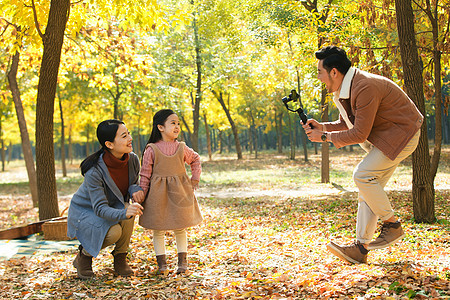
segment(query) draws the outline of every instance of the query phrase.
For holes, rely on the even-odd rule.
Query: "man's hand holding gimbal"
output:
[[[324,133],[323,129],[323,125],[314,119],[308,119],[306,123],[307,124],[302,124],[302,126],[305,131],[306,135],[307,135],[309,140],[313,142],[323,142],[321,138]],[[311,124],[312,126],[309,125]]]

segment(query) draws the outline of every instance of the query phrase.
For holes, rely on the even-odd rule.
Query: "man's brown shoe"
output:
[[[348,262],[357,264],[360,263],[367,263],[367,255],[368,251],[364,247],[359,241],[355,241],[354,243],[348,246],[340,246],[331,241],[327,246],[327,249],[332,253],[342,259]]]
[[[400,222],[399,221],[395,222],[384,222],[381,229],[380,235],[373,241],[368,245],[368,250],[379,249],[387,247],[402,239],[405,235]]]

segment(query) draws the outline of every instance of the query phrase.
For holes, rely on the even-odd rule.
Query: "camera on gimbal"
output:
[[[285,106],[287,109],[288,110],[293,112],[297,112],[303,124],[306,124],[308,118],[307,117],[303,111],[300,104],[299,103],[299,108],[295,109],[290,108],[288,104],[290,102],[297,102],[299,99],[299,95],[294,88],[289,95],[282,98],[282,101]],[[311,129],[312,127],[310,123]]]

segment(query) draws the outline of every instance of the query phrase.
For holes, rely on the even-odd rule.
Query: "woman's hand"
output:
[[[143,212],[143,207],[138,203],[131,203],[126,210],[126,217],[129,218],[133,217],[137,215],[141,216]]]
[[[138,191],[133,194],[132,195],[133,202],[139,203],[139,204],[143,203],[144,199],[145,201],[145,196],[143,191],[141,190]]]
[[[191,183],[194,191],[195,190],[198,189],[199,184],[199,180],[195,180],[191,179]]]

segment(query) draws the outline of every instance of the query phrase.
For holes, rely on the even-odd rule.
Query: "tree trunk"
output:
[[[140,123],[140,117],[138,117],[137,135],[137,143],[136,148],[137,146],[136,153],[137,154],[139,158],[140,157],[142,156],[141,145],[141,137],[140,130],[141,132]]]
[[[61,127],[61,145],[60,143],[61,151],[61,161],[63,177],[67,177],[67,173],[65,157],[65,135],[64,118],[63,114],[62,101],[59,92],[58,93],[58,97],[60,113]]]
[[[277,152],[280,154],[282,154],[282,122],[283,112],[277,113],[276,111],[275,113],[275,118],[277,137]]]
[[[19,126],[21,138],[21,142],[29,183],[30,191],[32,199],[33,207],[38,207],[38,190],[36,172],[33,155],[31,144],[28,132],[19,90],[17,82],[17,73],[20,56],[20,52],[16,52],[13,57],[10,70],[7,75],[10,89],[12,94]]]
[[[11,140],[9,144],[8,159],[8,164],[11,162],[12,158],[12,153],[13,147],[12,142]]]
[[[433,15],[437,16],[437,11],[434,15],[430,10],[430,6],[428,6],[427,16],[428,15],[432,25],[433,43],[434,76],[435,86],[434,85],[435,95],[435,142],[433,154],[431,162],[431,167],[430,174],[431,172],[432,181],[434,181],[438,168],[440,158],[442,141],[442,112],[441,108],[442,104],[442,95],[441,72],[441,52],[439,42],[439,34],[438,21]]]
[[[305,132],[302,128],[301,132],[301,136],[304,153],[304,161],[307,162],[308,162],[309,158],[308,160],[307,141],[307,137]],[[299,99],[301,107],[303,108],[303,105],[301,101],[301,95],[300,91],[301,91],[300,81],[300,77],[299,72],[297,67],[296,73],[297,79],[297,85],[299,93]],[[294,136],[294,141],[296,138],[296,136]],[[296,125],[294,125],[294,128],[296,128]]]
[[[118,97],[113,97],[113,118],[115,119],[119,119],[119,110],[118,99],[119,101]]]
[[[55,167],[53,141],[53,126],[54,104],[58,73],[65,28],[69,16],[70,0],[51,0],[50,7],[46,30],[43,36],[43,53],[40,71],[38,87],[36,111],[36,167],[39,203],[39,216],[40,220],[58,217],[59,215],[55,174]]]
[[[2,128],[2,117],[0,114],[0,155],[2,163],[2,172],[6,171],[5,170],[6,153],[5,152],[4,142]]]
[[[402,63],[404,72],[404,81],[407,93],[417,106],[423,115],[426,116],[422,74],[415,37],[414,23],[410,21],[414,19],[411,0],[395,0],[397,23]],[[416,222],[421,222],[430,223],[435,221],[434,192],[433,180],[430,171],[430,160],[427,133],[426,118],[421,128],[421,134],[418,146],[412,156],[413,170],[412,192],[414,217]]]
[[[113,77],[113,81],[115,85],[115,89],[114,91],[110,89],[108,92],[111,96],[113,100],[113,118],[115,119],[122,120],[123,118],[123,112],[120,108],[119,102],[121,95],[125,92],[122,90],[121,92],[119,80],[117,74],[113,72],[112,75]],[[118,66],[117,62],[114,61],[115,65]]]
[[[72,129],[72,125],[69,125],[69,129],[68,144],[68,158],[70,162],[70,164],[73,164],[73,152],[72,137],[72,133],[71,135]]]
[[[221,130],[220,129],[218,133],[219,145],[219,154],[222,154],[223,152],[223,134]]]
[[[289,131],[290,153],[289,159],[291,160],[295,160],[295,151],[294,136],[292,120],[291,114],[288,114]]]
[[[258,134],[256,131],[256,127],[254,118],[251,110],[248,112],[250,113],[251,121],[251,125],[250,129],[252,133],[253,139],[252,143],[254,148],[255,152],[254,158],[257,159],[258,157]]]
[[[210,162],[212,159],[212,153],[211,140],[209,127],[207,121],[207,117],[205,113],[204,116],[204,122],[206,135],[207,141],[207,147],[208,155]]]
[[[212,148],[212,152],[216,152],[217,150],[217,142],[216,133],[216,129],[212,128],[211,135],[212,140],[211,143]]]
[[[202,83],[202,68],[201,49],[198,29],[197,20],[197,13],[194,13],[194,18],[193,22],[194,30],[194,36],[196,60],[196,69],[197,73],[196,88],[196,92],[194,101],[193,106],[193,134],[191,138],[193,149],[198,152],[198,140],[199,132],[200,104],[202,96],[202,89],[201,91]]]
[[[317,44],[319,50],[324,43],[325,39],[323,36],[322,32],[325,26],[325,24],[328,18],[328,14],[332,5],[333,0],[327,0],[328,4],[325,5],[320,12],[316,1],[301,1],[302,4],[306,9],[308,11],[316,16],[318,16],[320,21],[317,26],[318,43]],[[326,145],[324,148],[322,144],[322,182],[330,182],[329,159],[330,159],[329,152],[329,148],[323,149],[330,146]],[[324,96],[324,92],[322,89],[322,94],[321,103],[323,109],[323,104],[325,99]],[[304,132],[305,136],[305,142],[304,147],[306,147],[306,135]],[[327,162],[323,162],[324,159]]]
[[[117,75],[113,74],[114,80],[116,87],[115,93],[114,93],[111,91],[109,91],[109,92],[113,99],[113,118],[115,119],[122,120],[123,118],[123,113],[121,109],[120,108],[119,102],[120,98],[123,93],[123,91],[120,91],[120,87],[118,82],[117,81],[116,76]]]
[[[271,147],[271,143],[270,145],[268,133],[262,132],[262,137],[264,141],[265,149],[265,150],[269,150]],[[263,130],[262,127],[261,130]]]
[[[184,117],[185,116],[181,115],[181,119],[186,128],[186,131],[183,132],[186,132],[187,130],[188,136],[186,140],[189,140],[187,141],[191,142],[192,133],[190,128],[187,123],[187,122]],[[192,94],[191,95],[192,97]]]
[[[329,183],[330,181],[329,166],[329,146],[328,142],[323,142],[322,145],[322,151],[321,156],[322,154],[321,163],[321,182],[324,183]],[[322,110],[321,121],[324,122],[328,122],[328,105],[326,101],[326,90],[324,87],[322,90],[321,104]]]
[[[247,148],[249,152],[250,155],[254,154],[253,153],[253,136],[251,128],[251,124],[249,127],[248,125],[247,136],[248,134],[247,141]]]
[[[213,89],[212,92],[221,105],[226,114],[226,115],[231,126],[235,141],[236,150],[238,158],[239,159],[243,159],[241,147],[238,134],[237,128],[233,120],[229,111],[224,102],[222,92],[217,93]]]
[[[298,121],[294,116],[294,120],[291,120],[291,125],[290,125],[292,137],[291,150],[291,160],[295,160],[296,158],[296,125]],[[306,153],[305,158],[305,162],[308,158]]]

